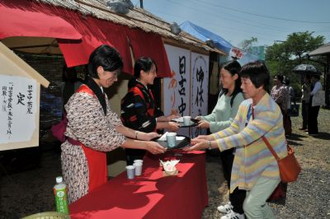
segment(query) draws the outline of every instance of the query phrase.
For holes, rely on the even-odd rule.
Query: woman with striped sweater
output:
[[[266,203],[266,201],[280,181],[278,165],[274,157],[271,153],[262,139],[262,135],[266,137],[280,158],[286,157],[287,153],[286,142],[281,111],[279,107],[268,93],[270,76],[268,70],[263,62],[257,61],[249,63],[242,67],[240,74],[242,83],[241,87],[246,98],[239,107],[238,112],[233,122],[229,128],[210,135],[199,136],[192,140],[193,147],[185,149],[189,151],[211,148],[218,148],[222,151],[232,148],[236,148],[235,156],[232,170],[231,179],[230,192],[232,192],[237,188],[246,190],[247,192],[243,207],[245,214],[248,218],[275,218],[270,207]]]

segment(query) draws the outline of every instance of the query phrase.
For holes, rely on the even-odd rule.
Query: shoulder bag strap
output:
[[[265,136],[262,136],[262,138],[266,145],[277,161],[281,160],[280,159],[277,154],[274,150],[270,144],[268,140]],[[252,110],[252,119],[254,119],[254,108],[252,106],[252,105],[250,106]]]
[[[278,162],[280,159],[277,154],[272,147],[266,137],[262,136],[262,138],[265,143],[270,151]]]

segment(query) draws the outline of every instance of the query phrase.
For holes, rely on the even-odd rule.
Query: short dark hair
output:
[[[286,85],[290,85],[290,79],[286,77],[284,81],[285,86]]]
[[[155,62],[152,58],[148,57],[141,57],[137,60],[136,61],[134,67],[134,76],[135,78],[139,78],[140,76],[140,71],[142,70],[146,72],[149,72],[151,70],[152,64],[154,64],[156,68],[156,72],[157,70],[157,66]]]
[[[262,61],[256,61],[245,64],[240,71],[240,76],[243,78],[249,78],[256,88],[258,88],[261,86],[263,86],[264,90],[268,92],[269,92],[270,80],[270,75],[268,70],[264,62]]]
[[[105,71],[110,71],[121,70],[123,66],[123,62],[121,57],[118,51],[114,48],[107,45],[102,45],[98,47],[91,53],[91,54],[89,58],[88,69],[88,73],[90,77],[95,78],[99,78],[97,72],[97,67],[102,66]]]
[[[276,79],[282,83],[283,85],[285,81],[284,78],[284,76],[282,74],[278,74],[274,76],[274,79]]]
[[[312,74],[311,77],[316,79],[319,80],[320,80],[320,75],[316,74]]]

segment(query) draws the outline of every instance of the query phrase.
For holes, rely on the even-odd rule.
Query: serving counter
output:
[[[208,205],[208,198],[205,168],[205,152],[184,153],[180,151],[171,150],[163,155],[159,156],[148,154],[144,159],[142,176],[138,176],[131,180],[127,179],[126,172],[124,172],[70,205],[70,214],[71,218],[94,218],[101,219],[105,218],[118,219],[126,218],[135,219],[147,218],[154,219],[180,219],[184,218],[195,219],[200,219],[204,208]],[[159,159],[165,160],[168,159],[181,159],[177,165],[178,174],[174,176],[165,176],[160,165]]]

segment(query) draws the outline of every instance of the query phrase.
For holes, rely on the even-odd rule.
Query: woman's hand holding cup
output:
[[[165,152],[166,150],[167,149],[159,144],[160,143],[150,141],[148,142],[146,142],[146,151],[147,149],[150,153],[155,154],[160,154]]]
[[[180,126],[178,123],[174,122],[168,122],[168,127],[166,128],[170,131],[175,132],[178,130],[179,130]]]
[[[203,120],[199,122],[197,126],[199,128],[206,129],[210,128],[210,123],[204,120]]]

